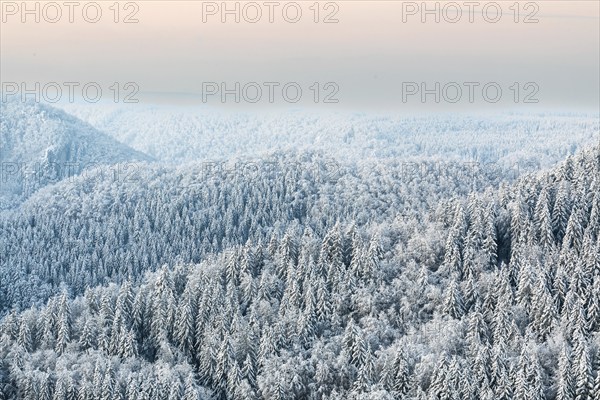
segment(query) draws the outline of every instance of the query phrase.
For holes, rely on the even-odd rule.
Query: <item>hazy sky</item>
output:
[[[42,86],[49,82],[98,82],[103,90],[103,100],[111,99],[111,83],[119,82],[122,96],[133,91],[132,87],[122,88],[126,82],[135,82],[141,91],[132,98],[168,101],[202,101],[202,89],[216,89],[208,82],[225,83],[229,89],[240,83],[241,104],[248,108],[313,106],[315,91],[319,87],[319,109],[422,111],[451,110],[536,109],[597,111],[599,107],[600,1],[554,1],[520,2],[516,23],[514,1],[478,2],[471,15],[466,2],[457,1],[463,15],[457,15],[451,2],[438,2],[440,23],[436,23],[434,14],[422,15],[421,2],[381,1],[356,1],[320,2],[318,20],[315,24],[315,1],[281,2],[272,9],[273,23],[269,22],[269,6],[262,2],[226,2],[231,10],[239,3],[240,22],[236,23],[232,14],[222,23],[222,2],[180,1],[159,1],[121,2],[117,24],[112,1],[98,2],[103,13],[98,23],[84,21],[83,3],[73,11],[74,23],[69,22],[69,8],[58,1],[62,16],[56,24],[45,21],[56,17],[56,7],[40,2],[40,22],[36,23],[33,15],[24,15],[20,2],[2,2],[0,78],[5,86],[7,82],[39,82]],[[247,102],[257,97],[256,85],[243,86],[250,82],[258,82],[263,94],[257,105]],[[274,104],[268,103],[269,89],[263,82],[278,82],[280,86],[272,86]],[[220,94],[205,97],[209,105],[221,105]],[[440,89],[431,91],[422,104],[421,88],[435,89],[437,81]],[[303,90],[298,104],[291,104],[297,86]],[[88,6],[85,16],[91,20],[96,16],[94,6]],[[288,101],[283,97],[282,86],[292,81],[298,84],[288,86]],[[258,23],[249,23],[258,9],[263,13]],[[127,24],[122,20],[131,13],[138,22]],[[303,12],[297,23],[285,21],[294,19],[298,8]],[[338,104],[322,103],[328,93]],[[234,105],[234,94],[226,97],[226,106]],[[498,86],[503,91],[497,103],[493,103]],[[328,14],[338,23],[323,23]],[[528,15],[538,23],[523,23]],[[496,4],[502,10],[501,18],[496,16]],[[433,10],[437,2],[427,2],[427,7]],[[440,96],[440,104],[435,103],[436,91]],[[36,2],[28,2],[28,7],[33,10]],[[488,98],[484,97],[483,88],[486,84]],[[463,96],[457,101],[458,87]],[[468,101],[471,86],[473,102]],[[82,94],[75,89],[76,100]],[[539,101],[525,104],[526,99]]]

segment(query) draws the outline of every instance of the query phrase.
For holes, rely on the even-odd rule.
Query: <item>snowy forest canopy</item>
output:
[[[439,121],[402,122],[416,132],[391,139],[398,122],[378,121],[382,133],[366,137],[362,126],[377,125],[377,119],[362,117],[351,132],[344,125],[341,141],[300,151],[283,148],[262,155],[252,148],[253,173],[223,170],[207,172],[202,162],[181,151],[192,138],[172,146],[159,141],[151,157],[143,154],[139,135],[127,141],[110,129],[116,116],[86,119],[92,126],[74,118],[57,130],[51,121],[64,115],[32,109],[38,121],[30,125],[21,113],[2,125],[0,155],[15,154],[6,144],[27,126],[44,127],[60,137],[62,149],[81,148],[77,126],[104,130],[118,142],[119,159],[109,159],[110,152],[85,148],[77,157],[90,155],[108,165],[132,160],[144,162],[125,181],[99,168],[57,183],[45,182],[0,217],[0,399],[86,400],[310,399],[600,400],[600,148],[597,119],[576,116],[518,117],[516,139],[495,146],[489,132],[511,124],[510,117],[484,122],[471,120],[443,130]],[[567,126],[580,128],[546,143],[536,142],[527,155],[521,144]],[[498,166],[535,158],[539,149],[539,164],[513,175]],[[465,155],[459,150],[479,129],[483,137]],[[291,118],[289,133],[329,122],[314,120],[302,128]],[[235,158],[239,151],[232,133],[228,156]],[[92,145],[108,149],[114,144],[105,139]],[[476,153],[481,161],[494,160],[494,164],[471,164]],[[144,128],[133,121],[127,129]]]

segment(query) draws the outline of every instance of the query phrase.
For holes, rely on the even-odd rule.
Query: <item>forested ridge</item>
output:
[[[600,147],[594,146],[571,156],[552,170],[526,175],[510,186],[480,174],[455,173],[444,179],[426,174],[419,180],[405,180],[391,165],[358,173],[347,171],[332,182],[306,173],[248,176],[203,181],[202,186],[175,183],[195,175],[158,169],[143,171],[138,186],[87,176],[73,182],[46,188],[17,214],[2,219],[2,283],[3,307],[12,310],[0,322],[0,383],[4,398],[41,399],[496,399],[564,399],[591,400],[600,398]],[[36,213],[35,201],[47,201],[55,196],[62,198],[42,213]],[[65,259],[51,267],[40,262],[44,251]],[[46,304],[24,309],[39,290],[39,301],[51,296]],[[64,239],[52,240],[53,235],[65,235],[74,242],[71,252]],[[286,171],[284,162],[275,170]]]
[[[0,196],[0,211],[15,208],[39,189],[68,177],[74,176],[91,167],[118,163],[151,161],[152,157],[134,150],[77,118],[51,106],[30,100],[23,103],[9,96],[0,102]]]
[[[403,115],[341,112],[337,113],[311,113],[299,110],[258,113],[226,112],[195,107],[171,107],[132,105],[92,105],[64,104],[65,110],[129,146],[166,162],[195,161],[199,159],[228,159],[240,156],[259,156],[266,149],[305,151],[323,150],[327,155],[344,159],[374,159],[391,158],[409,161],[418,161],[424,158],[439,158],[447,160],[478,160],[483,163],[496,163],[507,169],[517,164],[528,171],[538,168],[549,168],[579,148],[582,143],[596,140],[600,122],[596,113],[547,113],[449,114]]]
[[[289,227],[308,227],[321,235],[338,222],[353,223],[359,226],[390,221],[400,217],[422,218],[422,212],[453,196],[499,184],[503,179],[493,166],[454,162],[450,163],[428,162],[406,164],[402,162],[368,163],[357,166],[342,164],[315,153],[300,154],[279,153],[236,169],[216,168],[204,163],[193,163],[180,167],[146,164],[130,164],[128,169],[115,167],[94,170],[42,190],[15,212],[0,218],[0,250],[4,256],[0,259],[0,314],[14,307],[23,308],[46,300],[67,285],[71,294],[82,294],[85,288],[112,281],[135,280],[146,271],[177,262],[199,262],[204,255],[222,251],[232,246],[269,241],[273,233],[284,234]],[[120,175],[113,173],[120,170],[127,172]]]

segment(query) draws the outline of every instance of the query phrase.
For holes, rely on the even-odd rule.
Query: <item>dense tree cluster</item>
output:
[[[24,103],[10,95],[0,101],[0,211],[16,207],[40,188],[78,174],[91,166],[108,165],[125,162],[141,162],[152,161],[151,157],[132,149],[86,123],[63,111],[35,101],[31,98]]]
[[[321,151],[328,155],[342,159],[373,159],[392,158],[407,161],[419,161],[425,158],[460,160],[476,160],[482,163],[493,163],[505,170],[513,168],[528,171],[539,167],[548,168],[563,159],[581,146],[596,138],[600,127],[597,113],[504,113],[493,115],[438,114],[417,116],[343,112],[335,113],[311,113],[298,110],[267,113],[220,112],[210,108],[135,105],[95,104],[63,104],[66,110],[127,145],[163,161],[172,162],[231,159],[242,155],[253,158],[260,158],[266,149]]]
[[[201,188],[189,184],[190,174],[159,169],[146,173],[134,192],[129,185],[83,178],[73,184],[40,192],[40,199],[63,195],[63,200],[44,214],[34,213],[35,202],[1,223],[3,246],[11,261],[3,265],[2,292],[8,306],[24,308],[23,299],[44,286],[35,282],[16,290],[15,285],[29,278],[52,285],[39,298],[50,297],[46,305],[11,311],[0,321],[0,385],[5,398],[42,399],[414,399],[591,400],[600,398],[600,146],[570,156],[554,170],[525,176],[515,184],[493,188],[484,176],[472,188],[459,179],[400,182],[392,165],[378,170],[348,171],[333,183],[319,181],[316,176],[292,175],[282,162],[275,173],[202,182]],[[52,266],[35,263],[36,252],[74,257]],[[74,251],[58,248],[66,239],[50,239],[70,231]],[[87,200],[75,205],[70,198],[93,200],[97,208],[86,211]],[[65,187],[79,192],[64,195]],[[128,194],[127,201],[113,201]]]
[[[422,218],[420,213],[455,195],[462,195],[501,183],[495,170],[466,163],[447,163],[427,162],[407,165],[399,161],[353,166],[334,164],[322,155],[306,153],[297,157],[285,152],[252,164],[229,168],[199,163],[178,167],[147,165],[116,175],[117,167],[94,170],[42,190],[17,210],[0,218],[0,315],[14,307],[21,309],[46,300],[65,285],[71,295],[81,294],[86,288],[113,281],[136,280],[146,271],[181,262],[197,263],[207,254],[219,252],[232,246],[268,241],[273,233],[282,235],[292,226],[308,227],[320,235],[337,222],[355,222],[357,226],[380,224],[396,218],[401,212],[408,226],[411,220]]]

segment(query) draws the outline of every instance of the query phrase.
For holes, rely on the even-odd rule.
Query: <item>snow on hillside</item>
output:
[[[286,150],[318,150],[338,159],[353,160],[395,158],[410,161],[433,158],[456,161],[473,160],[483,163],[498,163],[503,168],[511,168],[518,164],[519,169],[528,171],[552,166],[584,145],[598,140],[600,125],[599,115],[577,114],[510,114],[470,116],[446,115],[411,117],[341,113],[323,114],[292,111],[276,114],[225,113],[204,108],[159,106],[83,105],[67,104],[64,109],[134,148],[164,161],[176,162],[203,159],[224,159],[241,155],[260,158],[265,151]]]
[[[284,172],[278,180],[266,175],[255,182],[214,179],[210,185],[188,185],[195,175],[184,170],[163,174],[158,170],[138,188],[85,176],[41,190],[33,199],[52,192],[94,197],[110,208],[113,217],[95,225],[95,216],[84,201],[65,204],[74,209],[82,207],[80,214],[49,207],[50,212],[35,214],[39,207],[1,226],[0,241],[14,256],[0,272],[7,295],[0,294],[1,299],[49,295],[48,284],[63,287],[42,306],[12,311],[0,320],[0,392],[6,399],[178,399],[269,400],[273,399],[362,400],[428,399],[503,400],[600,399],[600,147],[590,147],[548,171],[523,176],[516,184],[456,198],[430,213],[425,201],[417,207],[420,217],[406,220],[379,213],[375,202],[378,192],[394,196],[401,185],[378,171],[358,177],[332,196],[326,185],[314,184],[315,198],[302,180]],[[291,221],[283,231],[203,256],[191,253],[227,237],[238,241],[241,233],[272,226],[272,220]],[[421,181],[416,194],[403,189],[399,197],[451,198],[443,180],[441,186]],[[356,224],[349,203],[377,215],[377,226]],[[173,257],[191,255],[190,263],[181,258],[174,265],[164,264],[161,251]],[[98,284],[113,273],[123,276],[119,283]],[[78,195],[76,189],[103,183],[104,187]],[[44,260],[16,267],[31,256],[46,255]],[[196,230],[204,239],[185,243]],[[356,187],[365,197],[354,201],[352,190]],[[299,216],[312,205],[317,215]],[[62,238],[54,238],[55,227],[61,227]],[[321,220],[327,229],[310,228]],[[339,196],[350,201],[335,204]],[[334,200],[327,208],[319,205]]]
[[[0,209],[14,206],[40,188],[46,185],[77,174],[89,167],[125,162],[150,161],[152,158],[119,142],[88,124],[58,109],[31,101],[26,103],[12,100],[0,104],[0,159],[2,184],[0,188]]]

